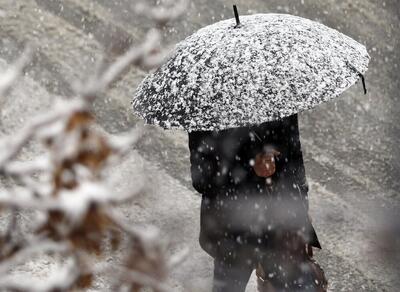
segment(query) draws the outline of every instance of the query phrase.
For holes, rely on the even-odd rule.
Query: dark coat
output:
[[[226,254],[243,244],[261,245],[266,243],[277,231],[288,230],[295,231],[304,236],[305,241],[311,245],[321,248],[308,216],[308,186],[306,180],[299,135],[297,114],[278,121],[265,123],[258,126],[236,128],[220,131],[199,131],[189,133],[189,141],[192,182],[195,189],[202,194],[200,243],[203,249],[213,256]],[[270,179],[270,184],[266,185],[266,178],[258,177],[255,173],[252,166],[255,156],[268,148],[273,148],[281,153],[276,159],[276,172]]]

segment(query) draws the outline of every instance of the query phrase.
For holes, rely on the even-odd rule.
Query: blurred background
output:
[[[310,208],[313,222],[323,247],[315,256],[326,272],[332,291],[397,291],[400,284],[400,145],[399,67],[400,53],[400,2],[395,0],[238,0],[234,2],[225,0],[191,0],[183,16],[163,29],[164,43],[173,45],[203,26],[232,17],[232,4],[237,4],[240,14],[269,13],[288,13],[312,19],[339,30],[366,45],[372,59],[366,77],[368,94],[364,96],[361,83],[355,85],[334,103],[330,103],[300,115],[301,136],[310,190]],[[45,110],[56,96],[71,96],[74,82],[82,81],[95,72],[95,66],[102,57],[109,63],[130,47],[141,42],[145,34],[154,25],[145,16],[135,13],[135,0],[0,0],[0,70],[4,68],[19,56],[28,43],[35,48],[34,58],[25,75],[7,98],[0,101],[0,135],[10,134],[27,122],[31,116]],[[118,166],[110,175],[120,182],[121,189],[134,187],[138,163],[144,169],[154,190],[139,203],[128,204],[120,209],[129,221],[159,226],[164,236],[170,240],[172,251],[187,246],[191,249],[190,257],[173,273],[172,281],[177,290],[196,291],[208,291],[212,274],[212,261],[198,246],[200,198],[191,185],[186,132],[163,131],[154,127],[148,127],[144,138],[122,165]],[[116,134],[131,129],[138,121],[129,107],[136,87],[147,72],[134,67],[102,97],[95,101],[94,111],[100,125],[107,133]],[[36,150],[32,149],[24,153],[28,158]],[[247,291],[255,291],[254,279]],[[146,1],[155,5],[159,1]]]

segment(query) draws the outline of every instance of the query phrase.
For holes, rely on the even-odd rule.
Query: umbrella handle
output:
[[[238,10],[236,5],[233,5],[234,14],[236,21],[236,26],[233,28],[239,28],[241,25],[240,21],[239,16]]]

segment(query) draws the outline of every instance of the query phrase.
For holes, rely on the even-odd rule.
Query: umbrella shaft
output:
[[[240,21],[238,12],[237,7],[236,5],[233,5],[234,14],[236,21],[236,27],[239,27],[240,25]]]

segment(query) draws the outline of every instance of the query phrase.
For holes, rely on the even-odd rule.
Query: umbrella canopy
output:
[[[259,14],[240,17],[241,24],[237,25],[234,19],[224,20],[201,29],[178,44],[170,60],[153,73],[147,76],[140,85],[132,102],[134,111],[149,123],[158,125],[166,129],[177,128],[189,131],[202,130],[220,130],[229,128],[254,125],[283,118],[314,107],[319,104],[333,99],[355,83],[367,69],[370,58],[365,47],[351,38],[322,24],[304,18],[283,14]]]

